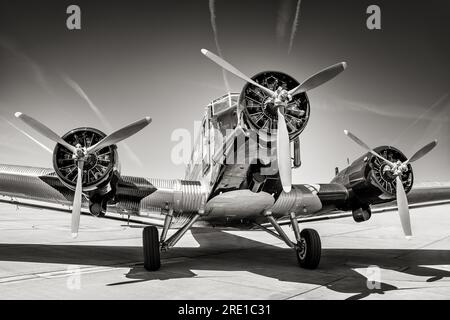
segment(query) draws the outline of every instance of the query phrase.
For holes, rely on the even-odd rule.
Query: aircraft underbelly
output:
[[[254,193],[249,190],[237,190],[220,194],[212,199],[206,204],[205,211],[206,216],[204,220],[213,219],[220,217],[238,219],[255,217],[260,216],[264,211],[272,206],[274,202],[274,197],[265,192]]]

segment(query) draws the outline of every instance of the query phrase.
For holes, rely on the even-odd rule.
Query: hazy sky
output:
[[[123,174],[153,177],[183,178],[185,167],[171,163],[170,155],[175,143],[171,141],[171,133],[179,127],[193,131],[194,121],[200,119],[205,106],[213,99],[226,92],[221,70],[200,54],[201,47],[217,52],[207,0],[173,1],[16,1],[0,0],[0,116],[39,139],[43,143],[53,149],[54,143],[37,135],[13,117],[14,111],[22,111],[40,119],[60,134],[81,126],[92,126],[110,133],[109,123],[115,129],[148,115],[153,118],[153,124],[119,146]],[[431,154],[414,165],[417,181],[450,181],[450,175],[450,41],[450,2],[442,0],[421,2],[401,1],[342,1],[302,0],[292,51],[288,52],[297,1],[217,0],[215,6],[218,41],[225,58],[250,76],[267,69],[286,72],[300,81],[324,67],[340,61],[348,61],[348,69],[336,79],[310,92],[311,119],[302,136],[302,153],[303,167],[294,172],[294,183],[329,182],[333,176],[335,166],[345,167],[347,157],[353,160],[364,152],[342,133],[348,128],[372,146],[393,144],[409,155],[434,138],[438,139],[439,145]],[[0,118],[0,163],[51,167],[51,155]],[[82,30],[70,31],[66,28],[66,9],[69,4],[78,4],[82,11]],[[381,8],[382,30],[371,31],[366,28],[366,7],[377,3]],[[91,107],[63,80],[65,76],[77,82],[105,118],[100,119]],[[232,91],[239,92],[244,83],[228,73],[228,79]]]

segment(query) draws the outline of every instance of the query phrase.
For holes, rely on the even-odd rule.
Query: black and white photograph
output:
[[[416,1],[396,0],[132,0],[128,1],[84,0],[0,0],[0,300],[154,300],[187,301],[170,307],[170,312],[189,319],[243,316],[256,318],[274,315],[276,301],[301,300],[450,300],[450,2],[445,0]],[[218,308],[199,301],[222,302]]]

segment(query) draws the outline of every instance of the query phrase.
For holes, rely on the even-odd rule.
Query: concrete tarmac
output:
[[[321,235],[323,249],[321,262],[317,270],[306,270],[298,267],[294,252],[278,239],[262,231],[224,231],[203,228],[191,230],[171,251],[162,254],[162,269],[156,272],[148,272],[143,269],[141,239],[142,225],[82,215],[79,237],[75,240],[70,237],[70,214],[18,207],[0,203],[0,299],[450,299],[450,205],[411,210],[414,237],[409,241],[403,237],[397,212],[380,213],[364,223],[356,223],[350,218],[309,223],[302,226],[316,229]],[[289,227],[284,227],[288,234],[294,236]]]

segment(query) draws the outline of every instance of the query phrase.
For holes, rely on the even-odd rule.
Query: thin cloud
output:
[[[397,143],[408,131],[409,130],[422,120],[428,120],[430,119],[426,119],[431,110],[436,110],[435,114],[436,116],[436,113],[443,110],[446,106],[445,102],[448,98],[449,97],[449,93],[447,93],[442,96],[434,103],[429,107],[412,122],[400,133],[394,141],[393,143]],[[440,120],[444,120],[448,121],[448,117],[447,119],[443,119],[440,117],[436,117]],[[443,123],[444,122],[440,121],[441,123],[439,127],[442,127]],[[436,119],[431,119],[434,120]]]
[[[417,107],[408,106],[403,108],[399,108],[399,106],[391,107],[386,106],[382,107],[375,105],[369,104],[365,102],[361,102],[341,99],[337,103],[333,102],[332,108],[325,104],[318,104],[314,105],[325,110],[331,110],[329,109],[344,111],[351,111],[366,112],[381,116],[396,118],[416,120],[419,116],[422,120],[446,120],[439,117],[425,113],[426,114],[422,114],[423,111]],[[438,99],[439,104],[444,102],[446,99]],[[403,110],[408,109],[409,112],[395,111],[393,110]],[[444,104],[443,107],[447,107],[447,104]]]
[[[299,22],[300,12],[301,0],[298,0],[297,3],[295,15],[292,26],[290,37],[288,52],[289,55],[292,49],[293,45]]]
[[[280,4],[280,8],[277,15],[276,34],[277,39],[280,43],[285,39],[287,31],[287,26],[290,20],[291,6],[291,2],[289,1],[282,1]]]
[[[90,108],[96,115],[99,119],[105,128],[111,132],[115,131],[112,126],[106,119],[103,114],[100,110],[92,101],[78,83],[66,75],[62,75],[62,78],[66,84],[72,88],[79,96],[85,100]],[[143,163],[139,158],[126,143],[122,140],[122,145],[125,150],[129,156],[138,166],[143,167]]]
[[[8,120],[2,117],[0,117],[0,119],[1,119],[7,123],[15,129],[37,144],[46,151],[52,154],[53,152],[51,149],[36,139],[23,130],[18,127]]]
[[[0,39],[0,47],[8,51],[16,57],[20,59],[26,63],[31,70],[33,74],[34,78],[38,85],[45,90],[49,94],[53,95],[54,93],[51,87],[46,79],[45,74],[42,67],[34,60],[26,54],[18,49],[13,45],[3,39]]]
[[[209,0],[209,5],[210,15],[211,25],[213,30],[215,43],[218,53],[219,56],[223,58],[222,51],[219,43],[218,36],[215,11],[215,1],[213,0]],[[230,92],[230,88],[225,69],[222,68],[223,79],[227,92]]]

